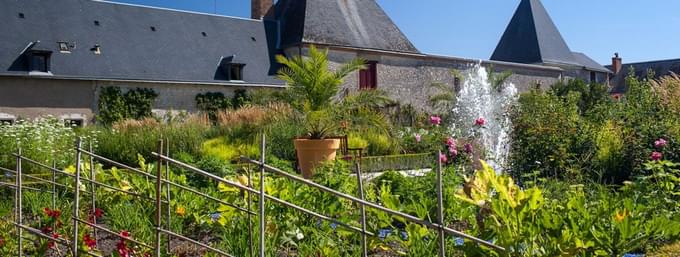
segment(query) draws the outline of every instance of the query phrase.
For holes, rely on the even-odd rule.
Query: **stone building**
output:
[[[612,59],[612,65],[608,65],[607,68],[611,69],[613,73],[610,82],[612,88],[611,93],[613,95],[620,95],[625,94],[628,90],[628,86],[626,83],[626,78],[631,74],[637,78],[642,79],[646,78],[651,74],[655,79],[664,76],[670,75],[673,73],[680,74],[680,59],[659,60],[624,64],[622,63],[622,59],[617,52]]]
[[[196,94],[208,92],[221,92],[229,96],[235,89],[284,88],[285,84],[274,77],[278,67],[273,58],[277,53],[289,56],[306,54],[310,45],[329,50],[329,56],[334,65],[359,57],[368,60],[368,68],[349,78],[344,85],[345,91],[376,88],[383,90],[402,103],[426,109],[427,98],[431,94],[429,85],[435,82],[447,83],[454,87],[457,81],[449,71],[466,69],[478,63],[493,67],[496,72],[508,70],[514,74],[508,80],[524,90],[540,85],[546,87],[563,78],[579,78],[599,82],[610,72],[585,56],[571,52],[538,0],[523,0],[490,61],[484,61],[422,53],[411,43],[374,0],[278,0],[275,5],[272,0],[252,0],[252,16],[248,19],[101,1],[79,0],[0,0],[3,7],[0,11],[0,105],[0,121],[51,115],[85,124],[93,121],[97,110],[99,93],[103,87],[116,86],[124,90],[134,88],[151,88],[159,94],[153,105],[156,114],[176,110],[196,111]],[[533,48],[519,52],[517,46]]]

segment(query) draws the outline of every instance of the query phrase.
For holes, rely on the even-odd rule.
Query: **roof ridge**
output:
[[[102,3],[117,5],[127,6],[131,7],[144,8],[159,10],[164,11],[176,12],[192,14],[210,16],[224,18],[237,19],[247,21],[259,22],[263,22],[263,20],[243,17],[234,16],[218,14],[209,13],[194,11],[176,9],[163,7],[145,5],[128,3],[111,1],[112,0],[86,0],[86,1]]]

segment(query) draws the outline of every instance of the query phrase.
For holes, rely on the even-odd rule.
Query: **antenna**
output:
[[[217,14],[217,0],[214,0],[214,14]]]

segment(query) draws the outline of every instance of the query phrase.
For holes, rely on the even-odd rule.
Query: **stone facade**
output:
[[[377,61],[377,67],[378,89],[385,91],[393,99],[404,105],[409,104],[421,110],[428,110],[428,97],[437,92],[430,86],[434,83],[444,83],[453,88],[455,79],[451,70],[464,71],[479,63],[488,68],[492,66],[495,72],[511,71],[513,75],[507,80],[516,86],[521,93],[539,86],[544,89],[553,84],[563,77],[563,70],[558,68],[535,65],[529,65],[490,61],[485,61],[448,57],[414,54],[404,54],[373,51],[358,51],[335,49],[329,49],[329,58],[333,69],[355,58],[361,58],[372,61]],[[343,85],[343,92],[350,92],[359,90],[358,74],[348,76]],[[297,54],[307,55],[307,48],[289,48],[285,53],[290,56]]]
[[[94,121],[94,117],[98,110],[98,102],[99,94],[102,88],[112,86],[119,87],[124,91],[136,88],[151,88],[159,95],[153,104],[153,113],[161,117],[168,112],[186,111],[191,112],[197,112],[195,98],[197,94],[212,92],[220,92],[229,97],[233,95],[235,90],[242,88],[252,89],[252,86],[245,87],[225,85],[215,85],[180,83],[90,80],[57,79],[21,77],[0,77],[0,120],[32,119],[48,115],[62,119],[82,121],[83,125]]]

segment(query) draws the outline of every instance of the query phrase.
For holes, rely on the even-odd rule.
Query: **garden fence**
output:
[[[368,256],[367,237],[373,237],[377,235],[367,230],[366,217],[366,208],[371,208],[425,226],[438,232],[439,257],[445,255],[446,235],[460,237],[501,252],[505,249],[486,241],[449,228],[443,223],[442,164],[438,160],[436,185],[437,191],[437,221],[432,222],[365,200],[361,169],[361,164],[356,163],[356,177],[358,181],[358,197],[341,192],[289,173],[265,163],[265,137],[262,136],[259,161],[241,156],[241,161],[258,167],[259,187],[252,185],[252,173],[247,168],[248,185],[246,186],[225,179],[170,157],[168,143],[160,139],[157,152],[151,154],[157,158],[156,172],[152,174],[96,154],[90,145],[89,150],[84,149],[81,140],[76,143],[75,150],[76,157],[75,174],[71,174],[57,168],[55,163],[45,164],[34,160],[22,154],[20,146],[15,154],[17,168],[13,170],[0,167],[1,170],[15,177],[15,183],[2,183],[0,186],[15,189],[14,220],[9,222],[16,227],[18,245],[17,256],[23,256],[24,231],[68,247],[72,257],[84,255],[99,256],[94,253],[79,249],[78,234],[80,226],[90,226],[94,231],[97,241],[96,231],[105,232],[153,251],[155,257],[160,257],[162,252],[161,242],[164,236],[167,241],[165,252],[170,253],[170,238],[178,238],[222,256],[233,256],[224,251],[178,233],[171,231],[170,189],[174,187],[200,196],[212,201],[229,206],[247,215],[248,221],[249,256],[265,257],[265,233],[266,223],[265,202],[269,201],[317,218],[331,222],[360,234],[361,240],[362,256]],[[155,240],[151,245],[130,237],[126,237],[98,224],[96,219],[87,221],[80,217],[81,194],[91,194],[90,206],[94,211],[97,205],[96,196],[98,187],[128,195],[154,203],[155,208],[154,212]],[[350,201],[359,206],[361,227],[356,227],[264,193],[265,173],[288,179]],[[57,187],[73,191],[73,208],[71,216],[73,232],[70,239],[54,239],[37,229],[23,224],[23,200],[22,192],[26,190],[37,191],[52,194],[52,209],[56,206]],[[247,207],[243,208],[209,195],[187,186],[171,181],[170,176],[170,166],[181,168],[195,173],[220,183],[248,192]],[[149,197],[138,193],[132,192],[97,181],[94,172],[95,161],[104,163],[147,178],[155,182],[155,197]],[[25,162],[51,171],[51,179],[42,178],[21,172]],[[52,187],[48,190],[29,187],[22,179],[28,178]],[[252,218],[257,218],[259,224],[257,254],[254,250],[255,246]],[[57,176],[73,179],[73,187],[58,183]],[[80,176],[85,171],[82,167],[84,157],[89,160],[89,177]],[[259,197],[257,212],[254,212],[252,196]],[[85,183],[90,183],[90,192],[79,186]]]

